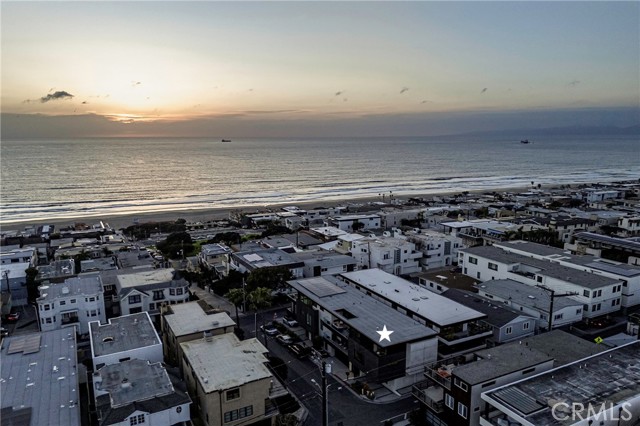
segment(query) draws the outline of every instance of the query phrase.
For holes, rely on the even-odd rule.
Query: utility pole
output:
[[[11,292],[9,278],[9,272],[11,271],[6,270],[2,272],[4,273],[3,274],[7,284],[7,290],[9,294],[10,296],[11,294]]]
[[[536,285],[536,287],[540,288],[545,291],[549,293],[550,297],[549,317],[548,324],[548,331],[552,331],[553,310],[554,300],[555,298],[573,296],[578,295],[578,292],[569,292],[561,294],[555,294],[555,290],[549,288],[543,285]]]
[[[323,361],[322,364],[321,378],[322,378],[321,384],[322,390],[322,404],[323,420],[322,422],[323,426],[328,426],[329,424],[328,396],[327,373],[331,374],[331,365]]]

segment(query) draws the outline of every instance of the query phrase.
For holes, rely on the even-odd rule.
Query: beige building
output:
[[[217,311],[204,301],[200,300],[183,304],[167,305],[162,312],[162,328],[164,356],[168,363],[181,366],[182,351],[180,344],[186,342],[203,338],[207,335],[213,336],[233,332],[236,323],[226,313]]]
[[[268,350],[255,338],[241,341],[232,333],[228,333],[179,344],[184,354],[182,361],[185,380],[196,409],[204,423],[209,426],[236,425],[272,425],[278,410],[274,400],[288,393],[266,367]]]

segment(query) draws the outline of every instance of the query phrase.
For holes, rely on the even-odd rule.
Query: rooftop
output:
[[[582,232],[575,235],[576,239],[581,240],[598,242],[607,244],[616,245],[624,248],[628,248],[634,250],[640,250],[640,242],[636,241],[632,239],[618,238],[587,232]]]
[[[230,253],[231,249],[225,245],[221,244],[206,244],[201,246],[201,253],[205,256],[216,256]]]
[[[44,280],[73,275],[75,271],[75,263],[73,259],[66,259],[52,262],[48,265],[37,266],[38,273],[37,280]]]
[[[299,267],[304,265],[285,251],[277,248],[265,249],[233,253],[233,256],[250,269],[280,266]]]
[[[0,385],[2,412],[2,423],[18,425],[44,426],[53,424],[62,425],[80,425],[80,408],[79,397],[80,391],[78,383],[75,334],[71,327],[57,330],[4,338],[1,351],[2,363]]]
[[[344,278],[365,288],[370,291],[407,309],[437,325],[444,326],[484,318],[486,315],[439,295],[401,278],[378,269],[367,269],[341,274]]]
[[[292,254],[293,257],[304,262],[306,266],[318,266],[333,267],[347,265],[356,265],[357,261],[352,257],[334,252],[320,251],[318,252],[304,252]]]
[[[235,322],[225,313],[212,313],[211,310],[205,311],[198,302],[189,302],[184,304],[168,305],[173,314],[165,314],[164,319],[171,329],[176,337],[228,327],[235,326]]]
[[[103,289],[101,279],[99,275],[93,275],[89,276],[75,277],[66,279],[64,283],[42,285],[38,287],[41,296],[36,300],[39,302],[53,301],[59,298],[63,298],[77,296],[91,296],[102,295]]]
[[[117,275],[117,280],[121,289],[137,287],[156,286],[154,285],[161,284],[174,283],[185,287],[188,283],[184,279],[180,278],[176,280],[176,273],[174,269],[169,268],[167,269],[144,269],[140,272],[127,274]]]
[[[108,324],[100,325],[99,321],[89,322],[92,354],[94,358],[101,356],[118,353],[143,347],[160,345],[161,343],[155,329],[147,312],[142,312],[109,319]]]
[[[386,347],[402,343],[426,339],[437,334],[434,330],[412,319],[379,301],[372,298],[351,286],[332,277],[316,277],[307,279],[293,280],[288,282],[292,287],[317,303],[352,328],[364,335],[379,346]],[[379,342],[380,335],[376,331],[382,329],[384,325],[394,332],[390,342],[386,340]],[[375,315],[370,314],[375,311]]]
[[[506,306],[502,303],[492,301],[488,299],[480,297],[475,293],[454,289],[449,289],[442,294],[446,297],[487,315],[486,321],[490,324],[497,327],[501,327],[508,324],[520,316],[531,317],[521,312],[516,311]]]
[[[220,335],[192,341],[181,343],[184,355],[205,392],[209,393],[234,388],[250,382],[273,377],[265,365],[267,361],[266,355],[268,351],[257,339],[253,338],[241,341],[232,333]]]
[[[498,247],[492,246],[479,246],[461,250],[459,251],[505,264],[512,265],[520,264],[529,266],[536,269],[535,274],[554,278],[562,281],[574,283],[579,286],[591,289],[595,289],[614,284],[620,281],[562,265],[550,261],[537,259],[513,253],[508,252]]]
[[[483,399],[503,406],[517,414],[531,424],[539,426],[573,424],[571,413],[566,414],[566,422],[553,418],[552,407],[556,404],[561,403],[570,409],[573,403],[578,403],[585,407],[589,404],[594,407],[600,407],[604,404],[615,407],[635,398],[640,394],[640,342],[635,342],[575,362],[488,392],[483,395]],[[598,413],[583,412],[581,418],[592,417]]]
[[[549,293],[541,288],[521,283],[510,279],[505,280],[489,280],[484,282],[479,285],[480,290],[502,299],[509,300],[513,303],[525,306],[529,306],[548,313],[550,301]],[[582,306],[583,303],[569,296],[570,297],[562,297],[554,299],[554,313],[567,307],[574,306]]]

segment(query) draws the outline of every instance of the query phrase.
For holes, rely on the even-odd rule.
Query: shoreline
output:
[[[101,221],[116,229],[125,228],[134,224],[133,220],[138,219],[139,223],[172,221],[183,218],[190,222],[228,219],[230,212],[239,210],[245,212],[262,212],[266,210],[278,210],[284,207],[294,205],[302,209],[308,210],[320,207],[332,207],[353,204],[368,204],[381,201],[379,196],[365,196],[361,197],[307,201],[299,202],[283,202],[264,205],[249,205],[233,207],[218,207],[178,210],[155,211],[104,215],[96,214],[38,221],[30,220],[0,224],[0,231],[10,231],[21,230],[26,227],[45,224],[58,226],[63,225],[68,225],[79,222],[91,224]],[[398,200],[407,200],[411,198],[430,198],[436,196],[450,196],[461,193],[463,191],[446,191],[442,192],[427,192],[418,194],[393,196]],[[468,194],[479,194],[489,192],[503,193],[508,192],[520,192],[533,189],[529,186],[516,186],[491,189],[468,190]],[[559,187],[559,185],[543,185],[540,189],[546,189]],[[583,183],[572,183],[571,187]]]

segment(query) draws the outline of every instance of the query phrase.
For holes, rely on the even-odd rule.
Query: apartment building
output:
[[[430,328],[438,333],[438,354],[439,358],[451,356],[486,346],[486,339],[493,334],[491,325],[485,322],[486,315],[430,291],[418,285],[378,269],[368,269],[341,274],[339,278],[364,293],[380,301],[405,315]]]
[[[184,355],[182,359],[185,380],[196,409],[205,425],[209,426],[234,425],[272,425],[278,412],[277,406],[273,401],[288,394],[286,391],[265,365],[267,350],[257,339],[253,338],[241,341],[232,333],[228,333],[185,342],[180,344]]]
[[[349,367],[355,376],[370,382],[382,383],[390,389],[398,389],[414,383],[420,379],[424,365],[436,360],[438,344],[435,331],[399,312],[382,302],[364,294],[352,286],[333,277],[318,277],[288,281],[289,286],[293,289],[294,308],[299,324],[307,331],[309,339],[320,335],[327,351]],[[393,336],[389,341],[380,339],[379,331],[384,329],[393,330]]]
[[[176,379],[172,381],[167,371],[161,364],[138,359],[132,359],[118,363],[102,366],[93,375],[94,401],[99,426],[128,426],[135,425],[182,426],[191,425],[190,408],[191,400],[184,389],[179,389],[184,385]]]
[[[430,230],[422,230],[418,233],[412,232],[406,234],[407,240],[415,245],[416,250],[422,252],[422,257],[418,260],[422,270],[428,270],[450,266],[457,262],[458,254],[458,249],[462,247],[462,239],[452,234],[446,234]]]
[[[415,244],[406,240],[401,238],[387,237],[381,237],[373,238],[369,237],[353,241],[353,249],[351,255],[357,262],[359,267],[369,269],[376,268],[395,275],[406,275],[420,271],[419,259],[422,259],[422,253],[415,249]]]
[[[41,331],[46,331],[73,326],[77,326],[77,332],[82,335],[89,333],[89,321],[106,321],[106,314],[102,283],[100,275],[86,275],[88,276],[68,278],[62,283],[43,285],[38,286],[40,295],[37,300],[39,326]]]
[[[360,230],[364,230],[377,229],[381,228],[381,219],[379,215],[373,214],[363,214],[359,215],[340,215],[328,217],[324,220],[324,227],[335,227],[341,230],[349,232]]]
[[[303,275],[306,278],[328,275],[335,275],[340,273],[353,271],[357,267],[357,262],[353,257],[329,251],[315,251],[311,252],[303,252],[291,254],[293,257],[304,262]]]
[[[139,272],[117,275],[116,289],[121,315],[127,315],[140,312],[148,312],[152,315],[158,315],[163,304],[175,304],[188,302],[190,297],[189,283],[172,268],[166,269],[146,269]]]
[[[557,263],[537,259],[509,252],[497,246],[481,246],[461,250],[459,254],[459,263],[463,269],[463,273],[482,281],[508,279],[559,294],[569,294],[584,304],[583,313],[583,318],[592,318],[619,311],[621,306],[623,285],[622,280],[614,279],[561,265]]]
[[[285,267],[289,270],[294,277],[302,277],[303,273],[304,263],[290,254],[278,248],[271,248],[267,249],[258,249],[231,253],[229,256],[229,268],[242,273],[249,272],[262,268]]]

